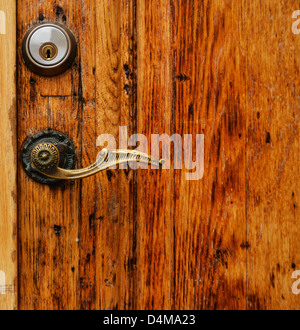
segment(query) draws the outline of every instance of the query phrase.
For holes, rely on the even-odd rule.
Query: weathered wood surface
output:
[[[62,1],[18,0],[18,149],[26,137],[46,128],[61,130],[70,136],[77,147],[77,167],[83,167],[94,161],[101,146],[96,147],[97,136],[104,133],[118,137],[120,126],[128,126],[128,136],[133,133],[152,134],[205,134],[204,177],[198,181],[186,181],[185,170],[110,170],[90,178],[52,188],[40,185],[28,179],[19,162],[19,304],[21,309],[244,309],[300,308],[300,298],[292,293],[292,271],[300,267],[298,231],[299,207],[299,89],[298,82],[300,37],[292,33],[292,14],[299,4],[295,1],[202,1],[89,0],[77,2],[66,0]],[[30,73],[21,61],[20,50],[23,33],[34,23],[48,20],[64,22],[74,33],[78,42],[79,54],[71,70],[58,77],[44,78]]]
[[[17,151],[16,138],[17,134],[16,123],[16,6],[14,1],[10,1],[0,0],[0,104],[0,166],[1,170],[0,181],[1,192],[0,207],[0,309],[17,309],[17,178],[16,174],[17,160]]]
[[[274,309],[279,308],[300,309],[300,297],[291,292],[291,286],[294,280],[290,278],[295,270],[300,268],[299,213],[299,167],[300,163],[299,154],[299,78],[300,60],[298,55],[300,50],[299,35],[293,35],[291,26],[295,21],[292,17],[293,10],[299,10],[299,2],[291,0],[288,4],[284,1],[266,1],[259,6],[249,2],[245,8],[248,17],[244,31],[248,31],[245,44],[247,52],[247,64],[245,72],[247,78],[246,91],[246,107],[247,111],[246,134],[246,190],[247,240],[249,247],[247,257],[247,307],[255,309]],[[253,24],[254,20],[261,24]]]

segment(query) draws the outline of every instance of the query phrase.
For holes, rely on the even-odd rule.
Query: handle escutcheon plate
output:
[[[65,134],[61,132],[53,130],[46,130],[36,134],[25,141],[22,147],[21,155],[23,167],[28,176],[39,183],[52,185],[61,181],[58,179],[52,178],[41,173],[43,171],[52,167],[54,161],[58,161],[58,166],[65,169],[74,169],[75,165],[75,147],[71,139]],[[59,154],[55,159],[56,150]],[[34,158],[35,162],[32,162],[32,158]],[[40,165],[40,171],[37,169]]]

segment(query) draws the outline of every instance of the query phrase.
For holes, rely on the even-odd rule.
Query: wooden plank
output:
[[[10,1],[0,0],[0,84],[0,166],[1,170],[0,181],[1,190],[0,209],[0,292],[0,310],[16,309],[18,305],[17,296],[17,183],[16,179],[17,151],[16,110],[16,5],[15,1]]]
[[[79,245],[80,193],[80,181],[66,183],[54,188],[39,184],[28,178],[19,161],[19,170],[18,174],[19,186],[18,212],[19,230],[19,309],[76,309],[79,304],[78,290],[79,276]],[[48,128],[59,130],[69,135],[77,146],[77,156],[80,160],[81,144],[81,120],[82,116],[80,74],[80,55],[78,56],[72,69],[59,76],[51,78],[40,77],[32,73],[26,68],[21,59],[20,48],[23,36],[27,28],[38,22],[46,20],[64,22],[73,32],[75,28],[75,18],[78,14],[76,2],[62,1],[58,3],[37,0],[33,1],[18,1],[17,23],[18,63],[18,144],[19,151],[24,140],[29,136]]]
[[[36,184],[27,178],[24,172],[20,167],[20,207],[19,211],[20,225],[20,308],[27,309],[37,308],[42,309],[96,309],[130,308],[133,304],[132,272],[134,267],[133,248],[134,243],[133,234],[133,201],[134,173],[126,171],[108,171],[84,180],[66,184],[55,189]],[[58,77],[49,78],[39,77],[30,73],[21,62],[19,56],[19,147],[27,136],[49,127],[65,132],[72,138],[77,148],[77,168],[91,165],[100,149],[96,147],[97,136],[101,134],[113,134],[118,142],[119,125],[128,125],[128,135],[135,127],[135,119],[131,111],[135,96],[133,79],[134,75],[133,25],[134,1],[106,1],[100,3],[92,0],[84,2],[61,1],[54,5],[46,1],[35,1],[20,1],[18,9],[18,45],[22,43],[22,37],[29,24],[47,20],[63,22],[74,32],[78,42],[78,56],[71,70]]]
[[[243,3],[236,1],[181,1],[173,2],[172,15],[173,28],[172,28],[174,95],[172,114],[173,133],[186,134],[204,134],[205,142],[204,175],[202,179],[187,181],[186,170],[175,170],[174,181],[174,278],[175,309],[244,309],[246,305],[245,295],[246,265],[246,248],[245,190],[245,76],[243,72],[245,65],[245,55],[242,48],[243,38]],[[196,159],[195,136],[193,143],[194,162]]]
[[[205,150],[205,176],[203,180],[187,181],[184,170],[153,172],[149,171],[147,175],[138,174],[138,222],[138,284],[138,306],[143,309],[176,308],[182,309],[245,308],[245,267],[246,261],[245,193],[243,188],[245,183],[244,161],[245,147],[245,122],[244,117],[245,79],[242,73],[245,61],[241,50],[236,43],[240,36],[244,9],[239,4],[230,6],[223,2],[191,2],[181,1],[170,4],[164,1],[153,3],[137,2],[138,82],[138,133],[181,134],[202,134],[206,135]],[[242,21],[235,20],[238,16]]]
[[[143,169],[138,171],[137,178],[137,233],[137,283],[136,300],[138,309],[171,309],[173,305],[173,218],[171,213],[172,197],[172,171],[166,170]],[[145,135],[148,139],[148,150],[150,151],[151,134],[171,134],[172,87],[173,85],[172,74],[171,29],[171,7],[169,1],[149,1],[137,0],[137,7],[137,121],[137,132]]]
[[[247,78],[247,147],[246,151],[247,231],[247,240],[249,244],[247,260],[247,309],[299,309],[300,304],[299,296],[292,293],[292,284],[296,280],[292,278],[292,273],[300,268],[299,215],[299,101],[300,40],[299,35],[292,34],[292,26],[295,21],[292,17],[292,13],[299,8],[299,1],[275,1],[268,0],[261,2],[247,2],[245,9],[247,16],[246,26],[247,56],[246,72]]]
[[[84,167],[93,163],[96,158],[96,150],[95,146],[96,134],[95,130],[96,114],[95,100],[96,98],[95,73],[96,62],[95,41],[96,34],[95,29],[95,5],[94,1],[78,2],[78,12],[83,13],[76,16],[76,24],[78,33],[80,53],[81,89],[79,97],[80,106],[82,114],[81,121],[81,139],[82,143],[81,158],[78,167]],[[79,237],[80,240],[79,245],[80,250],[79,259],[79,264],[78,307],[81,309],[89,309],[94,308],[95,304],[95,240],[94,235],[95,207],[96,193],[95,189],[96,177],[91,177],[82,181],[81,186],[80,198]]]
[[[86,26],[83,21],[78,23],[82,30],[81,36],[83,84],[83,100],[84,98],[82,127],[83,155],[83,166],[90,164],[102,147],[96,148],[96,138],[102,134],[111,134],[116,140],[116,147],[119,147],[119,126],[126,126],[129,136],[135,127],[135,118],[132,114],[134,99],[134,53],[132,36],[134,32],[134,2],[129,0],[93,2],[84,5],[91,18]],[[81,308],[114,309],[128,309],[134,306],[133,295],[134,289],[132,272],[135,266],[133,254],[134,238],[133,200],[134,172],[126,170],[109,170],[82,182],[81,201],[81,256],[80,260],[81,268],[80,278],[81,282]],[[91,47],[91,38],[94,43]],[[91,72],[94,71],[94,80]]]

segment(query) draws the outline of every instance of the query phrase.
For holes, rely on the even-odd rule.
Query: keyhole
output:
[[[43,59],[49,61],[53,60],[57,55],[58,51],[58,50],[55,44],[49,42],[44,44],[40,47],[40,54]]]

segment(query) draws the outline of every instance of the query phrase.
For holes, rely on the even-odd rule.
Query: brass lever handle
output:
[[[152,164],[158,166],[162,166],[165,162],[162,160],[154,159],[150,156],[142,152],[129,150],[114,150],[102,149],[97,158],[96,162],[85,168],[73,170],[60,168],[59,166],[60,158],[60,153],[57,147],[52,143],[44,142],[35,146],[31,152],[31,163],[32,167],[42,174],[48,177],[61,180],[79,179],[88,177],[115,165],[132,161],[133,162],[138,162],[146,164]]]

